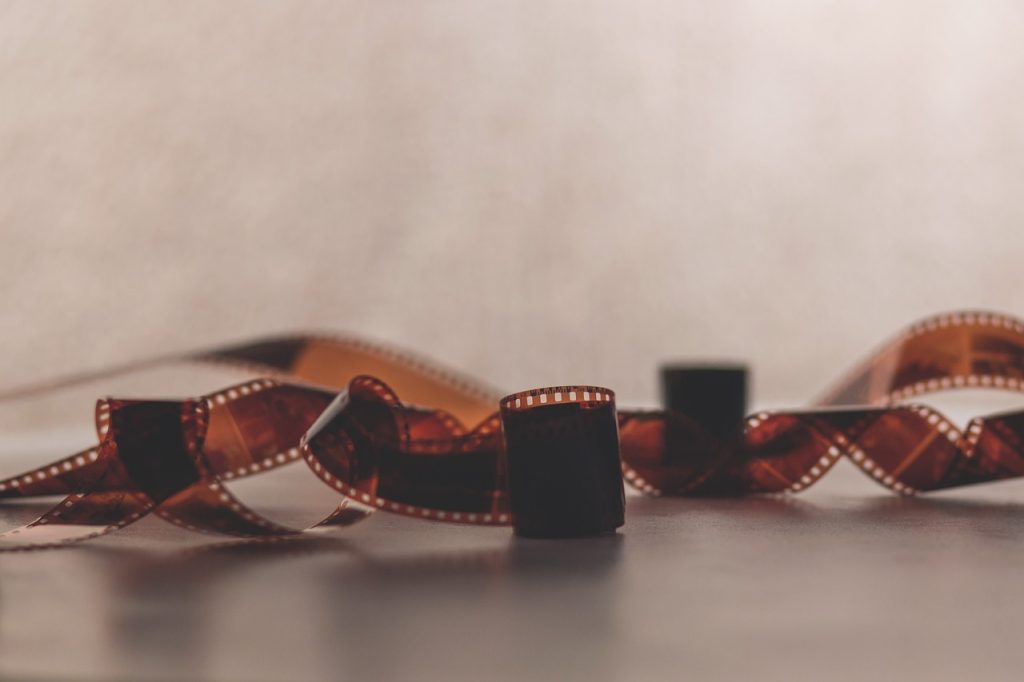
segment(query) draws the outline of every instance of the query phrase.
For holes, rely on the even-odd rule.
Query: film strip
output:
[[[356,339],[315,336],[288,337],[169,357],[4,393],[0,400],[14,400],[98,377],[173,362],[199,362],[234,367],[253,378],[222,391],[186,401],[99,400],[96,412],[97,446],[0,482],[0,498],[65,495],[51,511],[24,527],[0,534],[0,551],[60,546],[107,534],[151,514],[187,529],[250,538],[282,538],[355,523],[379,509],[427,520],[507,526],[515,517],[507,455],[526,424],[536,432],[583,439],[589,448],[608,452],[599,461],[614,461],[605,428],[587,424],[592,415],[612,415],[617,428],[615,463],[621,458],[622,479],[649,495],[735,495],[798,492],[814,484],[843,456],[880,484],[903,495],[1024,475],[1024,411],[976,418],[963,433],[934,409],[901,402],[931,392],[977,387],[1024,392],[1024,322],[992,313],[956,313],[926,319],[885,344],[827,392],[814,410],[755,413],[725,436],[681,411],[617,411],[611,391],[594,387],[555,387],[501,397],[494,389],[425,360]],[[278,525],[244,505],[224,484],[300,460],[340,497],[337,507],[309,529]],[[567,482],[571,470],[541,475]],[[603,526],[615,528],[614,508]]]

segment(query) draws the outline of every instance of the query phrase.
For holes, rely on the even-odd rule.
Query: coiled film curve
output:
[[[263,341],[146,362],[194,361],[235,367],[251,375],[248,381],[189,401],[100,400],[96,412],[97,445],[0,483],[0,498],[66,495],[55,508],[27,526],[0,534],[0,551],[63,545],[109,533],[152,513],[187,529],[249,537],[280,537],[355,523],[378,509],[436,521],[504,526],[513,520],[500,407],[522,409],[545,406],[554,393],[521,394],[519,405],[500,405],[497,391],[422,359],[358,340],[305,336]],[[825,394],[814,410],[754,413],[734,439],[711,433],[683,413],[619,411],[617,424],[624,479],[635,488],[650,495],[737,495],[802,491],[812,485],[845,455],[876,482],[902,495],[1024,475],[1024,411],[977,418],[962,432],[943,416],[925,405],[901,405],[900,401],[938,391],[977,387],[1024,391],[1024,323],[1002,315],[969,312],[936,316],[913,326],[876,351]],[[245,507],[223,484],[302,459],[324,483],[341,495],[337,507],[309,530],[281,526]],[[5,393],[0,400],[11,400],[87,379],[83,376]]]

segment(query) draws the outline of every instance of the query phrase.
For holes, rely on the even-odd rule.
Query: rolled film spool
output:
[[[611,533],[624,524],[624,494],[614,393],[609,389],[591,386],[561,386],[530,390],[509,395],[501,400],[501,420],[504,436],[512,519],[516,534],[524,537],[547,538],[579,537]]]
[[[379,509],[434,521],[503,525],[511,519],[496,393],[485,386],[415,356],[356,339],[300,335],[165,358],[6,392],[0,400],[12,400],[123,371],[185,361],[237,368],[254,379],[189,401],[98,401],[96,413],[98,444],[39,468],[0,481],[0,499],[61,494],[67,497],[35,522],[0,535],[0,551],[59,546],[109,533],[152,513],[185,528],[259,538],[295,535],[304,530],[279,526],[248,509],[226,486],[227,482],[303,459],[318,478],[342,496],[337,508],[314,528],[349,525]],[[651,495],[738,495],[804,491],[844,456],[877,482],[900,495],[1024,476],[1024,410],[974,419],[963,432],[927,406],[896,403],[935,391],[982,387],[1024,393],[1024,321],[992,313],[967,312],[935,316],[906,329],[848,374],[808,411],[755,413],[744,421],[743,434],[730,444],[682,411],[619,411],[618,424],[624,477],[634,488]],[[337,399],[331,390],[302,383],[347,387]],[[375,376],[354,376],[364,369]]]

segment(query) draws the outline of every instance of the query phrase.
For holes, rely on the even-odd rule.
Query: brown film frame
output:
[[[378,509],[439,521],[503,525],[511,520],[497,392],[428,361],[359,340],[304,336],[250,343],[126,366],[119,371],[188,360],[237,367],[258,378],[188,402],[100,400],[96,411],[99,445],[0,483],[0,497],[67,496],[55,508],[27,526],[0,534],[0,551],[62,545],[111,532],[150,513],[187,528],[246,537],[282,537],[304,532],[275,524],[243,506],[222,484],[303,458],[317,476],[341,494],[340,505],[313,528],[352,524]],[[623,475],[634,488],[651,495],[734,495],[797,492],[813,484],[844,455],[880,484],[903,495],[1024,475],[1024,411],[974,419],[963,433],[928,406],[896,403],[931,392],[978,387],[1024,392],[1024,322],[984,311],[935,316],[911,327],[879,349],[840,381],[810,411],[760,412],[749,417],[736,439],[721,439],[679,412],[618,412]],[[0,394],[0,400],[11,400],[92,378],[86,375]],[[333,387],[347,386],[337,397]]]

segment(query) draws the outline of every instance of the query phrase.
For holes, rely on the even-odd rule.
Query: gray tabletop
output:
[[[271,545],[246,545],[189,533],[153,519],[77,549],[0,555],[0,677],[101,680],[449,679],[723,679],[1012,678],[1024,663],[1024,655],[1014,643],[1024,624],[1024,590],[1016,582],[1024,551],[1024,485],[1010,482],[916,499],[894,499],[847,465],[802,497],[726,500],[629,498],[627,524],[617,536],[574,541],[525,541],[502,529],[453,526],[381,514],[349,530]],[[246,483],[240,493],[285,521],[304,522],[330,506],[330,491],[306,487],[309,476],[300,466]],[[40,510],[38,505],[8,505],[0,509],[0,523],[19,523]]]

